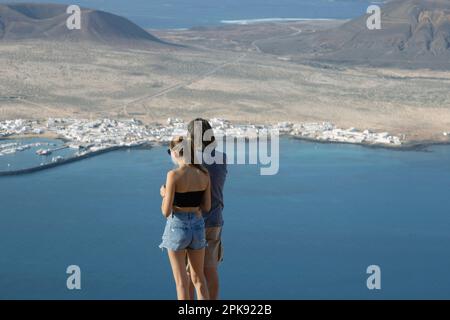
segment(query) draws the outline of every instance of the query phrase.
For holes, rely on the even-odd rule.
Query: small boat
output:
[[[36,151],[36,154],[42,156],[50,155],[52,153],[51,150],[47,149],[40,149]]]

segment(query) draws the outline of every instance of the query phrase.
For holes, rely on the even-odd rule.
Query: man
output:
[[[188,135],[194,145],[194,151],[197,155],[196,157],[209,172],[211,181],[211,211],[203,213],[205,224],[205,230],[207,245],[205,253],[204,272],[206,279],[211,300],[217,300],[219,297],[219,281],[218,268],[219,264],[223,259],[223,250],[221,238],[222,233],[223,221],[222,212],[224,207],[223,196],[223,190],[227,174],[226,154],[215,150],[216,140],[210,123],[204,119],[198,118],[188,123]],[[190,290],[190,298],[194,299],[194,288],[191,283]],[[208,161],[212,156],[216,161]]]

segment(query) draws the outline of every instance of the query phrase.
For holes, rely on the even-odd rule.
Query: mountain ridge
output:
[[[70,15],[65,12],[68,6],[59,4],[13,3],[15,4],[0,4],[0,41],[13,41],[33,39],[55,41],[67,40],[72,41],[84,41],[114,45],[141,46],[169,46],[172,45],[156,37],[127,19],[123,17],[103,11],[86,8],[81,8],[81,30],[69,30],[66,25],[66,21]]]
[[[306,34],[301,34],[293,38],[287,38],[264,42],[260,42],[259,46],[263,52],[281,55],[301,56],[313,60],[348,63],[353,64],[366,64],[374,66],[386,66],[441,69],[441,68],[450,69],[450,0],[392,0],[381,7],[382,15],[381,22],[382,30],[369,30],[366,25],[369,14],[353,19],[334,29]]]

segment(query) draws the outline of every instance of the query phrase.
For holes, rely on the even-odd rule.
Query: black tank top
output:
[[[189,192],[181,193],[175,192],[173,206],[184,208],[190,208],[199,207],[202,201],[203,195],[205,191],[205,190],[201,191]]]

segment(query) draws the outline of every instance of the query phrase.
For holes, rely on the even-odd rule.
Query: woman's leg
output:
[[[186,251],[184,250],[180,251],[176,251],[168,250],[168,254],[172,269],[174,278],[176,284],[177,296],[178,300],[190,300],[189,293],[189,280],[186,269]]]
[[[193,300],[194,300],[195,296],[195,288],[192,282],[192,279],[190,271],[191,267],[189,266],[189,262],[187,262],[187,267],[186,265],[189,281],[189,291],[190,299]]]
[[[188,250],[188,256],[190,267],[190,273],[192,282],[195,288],[197,294],[198,300],[209,300],[209,295],[206,280],[203,269],[204,267],[204,261],[205,249],[198,250]]]

